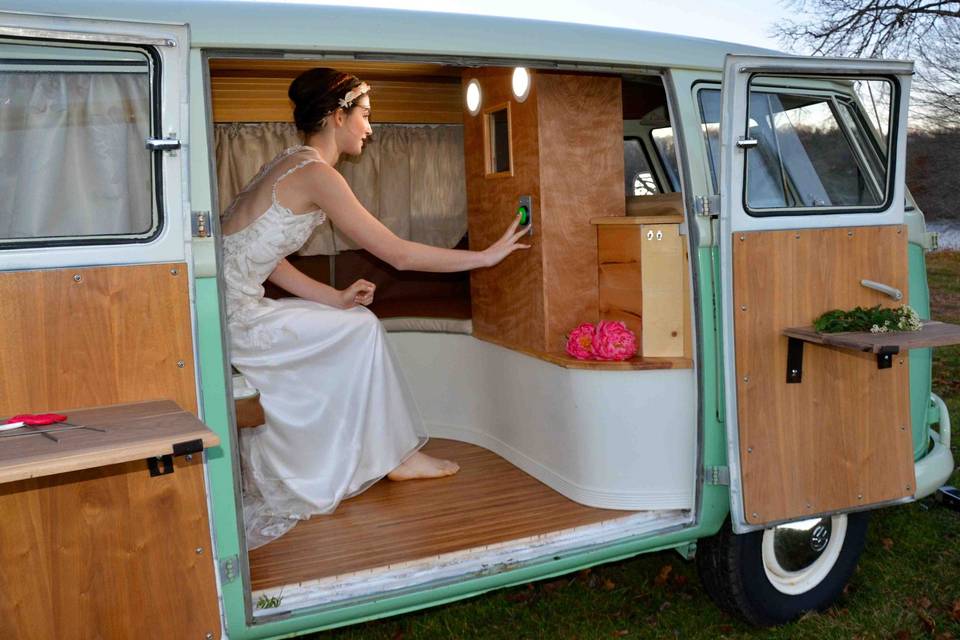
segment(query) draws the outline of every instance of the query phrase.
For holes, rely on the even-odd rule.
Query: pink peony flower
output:
[[[575,358],[583,360],[589,360],[594,358],[593,345],[595,329],[592,323],[583,323],[578,326],[569,334],[566,347],[566,352]]]
[[[635,334],[627,328],[623,322],[617,321],[607,321],[601,320],[598,324],[593,336],[593,353],[595,358],[599,360],[625,360],[634,356],[638,350],[637,340]]]

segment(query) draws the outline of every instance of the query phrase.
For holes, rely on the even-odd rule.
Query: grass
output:
[[[693,563],[685,561],[673,552],[651,554],[548,581],[500,591],[438,608],[313,636],[340,640],[357,639],[411,640],[444,639],[509,639],[680,638],[684,639],[753,638],[830,640],[837,639],[933,638],[937,640],[960,639],[960,515],[927,499],[910,505],[880,510],[873,514],[867,546],[857,571],[838,603],[824,614],[809,614],[796,622],[776,629],[755,629],[717,610],[700,586]],[[943,252],[927,255],[932,311],[934,319],[960,323],[960,252]],[[936,349],[934,360],[934,390],[946,401],[954,420],[953,457],[960,460],[960,346]],[[950,483],[960,486],[960,474],[955,473]]]

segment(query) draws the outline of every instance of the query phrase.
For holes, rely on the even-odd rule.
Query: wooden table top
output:
[[[200,439],[205,449],[219,444],[219,438],[194,415],[182,409],[173,401],[161,400],[115,405],[62,412],[70,424],[93,427],[102,431],[87,429],[73,429],[63,424],[44,426],[36,429],[52,429],[57,443],[39,434],[9,437],[13,434],[27,433],[28,429],[0,432],[0,483],[10,482],[171,454],[173,444]]]

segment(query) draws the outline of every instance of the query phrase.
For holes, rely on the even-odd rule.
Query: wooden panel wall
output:
[[[292,106],[287,94],[290,83],[300,72],[321,65],[314,62],[298,62],[281,66],[277,61],[243,61],[244,69],[237,60],[231,60],[229,65],[215,62],[211,64],[211,91],[214,122],[292,122]],[[357,74],[371,85],[372,123],[418,123],[461,124],[463,120],[463,95],[458,72],[454,75],[413,75],[417,72],[426,73],[430,69],[418,69],[429,65],[419,65],[411,72],[403,73],[404,65],[395,70],[381,65],[377,68],[361,69],[343,68],[344,71]]]
[[[0,485],[0,546],[0,637],[24,640],[47,640],[155,638],[220,638],[220,624],[208,529],[202,458],[196,455],[191,462],[176,457],[174,474],[151,478],[144,460]]]
[[[185,263],[26,271],[0,273],[0,299],[8,302],[0,306],[0,335],[4,336],[0,355],[0,415],[80,408],[152,399],[170,399],[195,415],[197,411],[187,272]]]
[[[538,93],[542,222],[540,232],[543,245],[543,269],[546,276],[545,284],[546,345],[548,351],[563,351],[569,331],[582,322],[596,322],[598,318],[598,294],[596,233],[589,219],[600,216],[625,216],[621,78],[543,73],[534,78]]]
[[[511,129],[513,157],[513,176],[486,178],[484,163],[483,116],[464,113],[464,137],[468,214],[468,233],[471,249],[477,250],[485,248],[498,239],[515,217],[519,195],[532,195],[534,235],[530,241],[532,248],[515,253],[495,267],[472,271],[470,275],[474,336],[499,340],[504,345],[546,351],[543,285],[543,214],[541,210],[538,120],[537,109],[538,76],[536,76],[527,99],[522,103],[513,102],[510,80],[513,70],[491,68],[466,71],[463,80],[464,92],[468,82],[475,77],[481,85],[483,105],[492,105],[511,101]]]
[[[878,370],[874,355],[810,345],[804,347],[802,383],[786,384],[787,338],[780,334],[785,327],[809,325],[819,314],[832,309],[874,305],[895,306],[890,298],[858,284],[864,278],[898,287],[907,297],[907,233],[902,226],[888,226],[739,233],[733,236],[735,328],[740,455],[747,522],[755,524],[877,503],[913,495],[915,488],[910,426],[908,357],[895,357],[892,369]]]
[[[510,102],[513,167],[513,176],[485,176],[484,165],[483,117],[465,114],[464,131],[471,249],[483,249],[499,237],[514,216],[520,195],[532,195],[534,232],[531,249],[514,255],[495,268],[471,272],[474,335],[519,349],[562,354],[567,334],[577,323],[598,321],[597,243],[591,217],[624,215],[622,125],[619,78],[534,72],[530,93],[523,103],[512,97],[511,82],[512,69],[485,69],[464,73],[464,88],[473,77],[480,81],[483,107]]]

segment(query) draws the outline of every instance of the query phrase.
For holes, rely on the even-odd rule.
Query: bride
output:
[[[243,439],[246,488],[251,499],[245,507],[249,543],[256,547],[290,528],[299,519],[333,511],[341,500],[358,494],[385,475],[394,480],[443,477],[458,472],[457,463],[435,458],[418,451],[426,441],[420,417],[397,367],[378,319],[365,307],[373,301],[375,285],[360,279],[342,291],[317,281],[296,269],[285,257],[302,246],[316,227],[328,219],[354,242],[397,269],[442,272],[463,271],[495,265],[516,250],[529,247],[518,242],[524,232],[516,218],[499,240],[483,251],[445,249],[400,239],[363,207],[334,166],[342,154],[360,155],[365,138],[371,135],[369,87],[354,76],[321,67],[304,72],[289,87],[296,125],[306,144],[286,150],[263,167],[227,208],[222,224],[226,307],[232,363],[260,392],[266,425]],[[266,279],[297,297],[277,300],[263,298]]]

